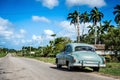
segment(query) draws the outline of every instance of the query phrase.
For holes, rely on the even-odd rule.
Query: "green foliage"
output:
[[[101,73],[108,74],[116,76],[120,76],[120,63],[114,63],[116,62],[112,63],[107,63],[107,66],[105,68],[101,68],[100,71]]]
[[[120,54],[117,58],[120,63]]]
[[[102,12],[99,11],[97,7],[94,7],[94,9],[92,9],[90,15],[90,19],[94,24],[95,25],[98,23],[96,22],[100,22],[103,17],[104,16]]]
[[[44,58],[46,57],[36,57],[35,59],[45,62],[55,64],[55,58],[48,57]]]
[[[119,46],[120,42],[120,29],[112,28],[110,28],[110,31],[106,34],[104,36],[104,40],[106,47],[106,49],[110,50],[108,49],[115,51],[115,52],[117,56],[118,51],[120,51],[120,44]]]
[[[108,53],[105,57],[106,61],[109,62],[111,61],[111,57]]]
[[[79,25],[81,17],[80,11],[79,13],[76,9],[73,13],[69,13],[67,19],[70,19],[71,20],[70,25],[73,24],[74,24],[74,27],[77,28],[77,42],[80,42],[80,38]]]
[[[116,5],[114,8],[114,12],[113,12],[115,16],[114,22],[115,21],[119,26],[120,29],[120,5]]]
[[[8,54],[6,53],[0,53],[0,58],[3,57],[4,57]]]
[[[55,39],[55,45],[54,43],[55,47],[54,49],[55,51],[55,55],[60,52],[63,51],[64,48],[66,44],[72,42],[68,37],[60,37]]]
[[[0,48],[0,58],[6,56],[8,51],[8,49],[6,48]]]

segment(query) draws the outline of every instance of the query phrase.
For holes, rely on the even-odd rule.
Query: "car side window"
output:
[[[72,52],[72,50],[71,46],[66,46],[65,48],[65,52],[70,53]]]

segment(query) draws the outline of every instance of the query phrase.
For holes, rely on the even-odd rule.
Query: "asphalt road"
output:
[[[113,78],[112,78],[99,75],[92,72],[85,70],[81,70],[69,71],[68,72],[66,68],[58,69],[57,69],[55,65],[47,63],[46,63],[32,59],[24,58],[12,57],[11,54],[10,54],[5,57],[0,59],[0,80],[118,80]]]

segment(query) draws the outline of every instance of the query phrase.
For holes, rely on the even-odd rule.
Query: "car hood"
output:
[[[101,59],[99,55],[94,52],[88,51],[76,51],[78,52],[74,52],[72,55],[79,60],[86,60],[97,61],[101,61]]]

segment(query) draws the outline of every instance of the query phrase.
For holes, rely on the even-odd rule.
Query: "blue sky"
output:
[[[70,26],[69,24],[70,22],[67,18],[68,13],[72,12],[75,10],[79,10],[80,13],[82,13],[86,11],[90,12],[95,6],[98,7],[99,10],[104,13],[104,18],[101,20],[112,20],[112,25],[116,25],[114,21],[113,8],[117,5],[115,4],[120,4],[120,1],[118,0],[0,0],[0,47],[4,47],[12,49],[21,49],[22,46],[29,46],[31,45],[35,47],[46,45],[50,42],[48,41],[54,39],[50,35],[55,33],[57,36],[55,37],[60,37],[62,36],[69,37],[73,40],[77,39],[76,38],[76,31],[73,25]],[[80,24],[80,29],[81,31],[84,25],[82,24]],[[85,33],[87,33],[88,28],[85,28]],[[93,23],[87,23],[85,26],[86,26]]]

